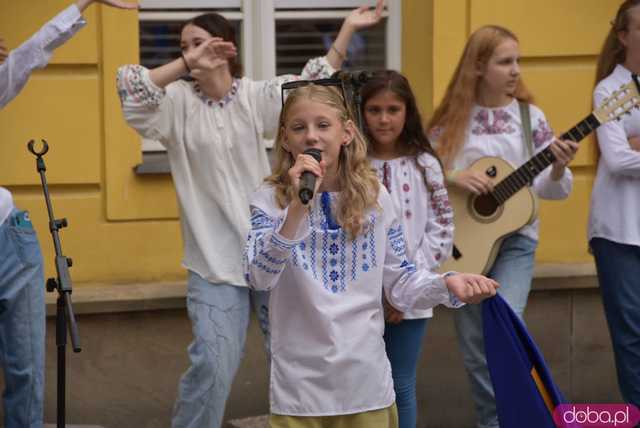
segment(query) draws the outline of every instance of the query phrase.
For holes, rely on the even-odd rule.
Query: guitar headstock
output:
[[[640,82],[637,75],[633,74],[630,82],[621,86],[608,97],[603,100],[601,104],[593,113],[600,123],[602,124],[612,120],[618,119],[624,114],[628,112],[635,107],[640,106]]]

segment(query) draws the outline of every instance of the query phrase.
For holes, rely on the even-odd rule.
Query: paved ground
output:
[[[228,421],[227,426],[229,428],[268,428],[268,415],[254,417],[239,419]]]

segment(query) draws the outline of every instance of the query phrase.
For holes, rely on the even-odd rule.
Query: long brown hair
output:
[[[620,5],[615,18],[611,23],[611,27],[603,45],[598,59],[595,82],[596,84],[613,72],[617,64],[623,64],[626,60],[626,49],[619,39],[619,34],[628,30],[630,18],[629,10],[640,5],[640,0],[626,0]]]
[[[376,207],[379,188],[377,176],[371,168],[367,159],[367,145],[365,139],[355,126],[353,126],[355,135],[350,144],[341,147],[338,163],[338,183],[340,190],[336,213],[336,220],[345,230],[352,240],[362,232],[365,225],[365,212],[372,207]],[[354,122],[351,113],[345,106],[344,100],[337,88],[311,84],[290,92],[285,103],[280,115],[280,125],[275,144],[275,167],[272,175],[265,179],[276,188],[276,198],[281,208],[286,207],[295,196],[292,192],[288,172],[295,162],[293,156],[284,148],[285,136],[285,125],[287,121],[289,112],[295,103],[305,99],[324,104],[336,110],[344,127],[348,121]]]
[[[486,66],[497,47],[506,40],[513,40],[518,42],[516,35],[504,27],[493,25],[488,25],[478,29],[469,37],[459,62],[446,90],[442,101],[435,111],[427,127],[429,131],[438,134],[437,151],[445,165],[449,167],[464,144],[464,139],[472,108],[476,100],[479,83],[481,78],[478,74],[478,70]],[[531,103],[533,99],[520,77],[513,96],[520,101]]]

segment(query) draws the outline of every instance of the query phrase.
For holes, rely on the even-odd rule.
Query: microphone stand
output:
[[[30,140],[27,145],[29,150],[36,158],[37,170],[40,176],[49,218],[49,228],[52,235],[56,255],[55,263],[57,278],[49,278],[46,283],[46,288],[48,292],[58,291],[58,297],[56,307],[56,335],[57,357],[57,428],[65,428],[65,419],[66,393],[65,389],[66,367],[66,352],[67,337],[66,330],[68,326],[74,353],[81,352],[78,330],[72,306],[71,296],[72,290],[72,283],[69,269],[72,265],[72,259],[63,255],[58,231],[68,226],[67,218],[55,219],[45,173],[46,169],[43,157],[48,151],[49,147],[46,141],[42,139],[42,150],[35,150],[35,140]]]

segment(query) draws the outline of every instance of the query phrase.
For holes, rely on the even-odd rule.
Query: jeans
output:
[[[495,397],[487,365],[484,346],[481,305],[467,305],[455,311],[454,316],[459,345],[461,350],[465,367],[469,378],[478,421],[477,428],[495,428],[499,426],[495,401]],[[537,242],[523,235],[515,234],[505,239],[502,243],[497,257],[488,275],[500,283],[499,293],[507,302],[518,316],[522,319],[531,286],[534,264],[534,259]]]
[[[624,400],[640,408],[640,255],[640,246],[626,245],[600,238],[594,238],[589,242],[595,258],[598,277],[602,295],[604,309],[610,332],[614,352],[619,386]]]
[[[384,337],[386,348],[386,352],[391,364],[399,421],[399,428],[415,428],[417,419],[416,380],[417,363],[419,361],[424,334],[429,318],[404,320],[398,324],[392,324],[386,323]]]
[[[5,389],[3,394],[4,428],[42,428],[43,422],[45,316],[43,262],[37,237],[26,212],[14,210],[0,228],[0,359],[5,379]]]
[[[225,403],[229,395],[232,383],[243,354],[249,320],[251,303],[257,313],[261,328],[265,336],[265,349],[269,352],[268,306],[268,292],[255,292],[246,287],[210,283],[195,273],[189,271],[187,305],[194,338],[188,349],[191,365],[181,378],[179,385],[178,397],[174,407],[172,426],[176,428],[217,428],[221,426],[225,408]]]

